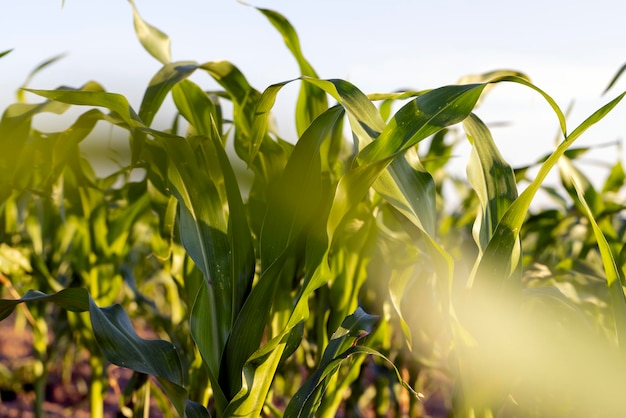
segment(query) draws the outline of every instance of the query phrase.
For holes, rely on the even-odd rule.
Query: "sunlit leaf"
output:
[[[603,92],[603,94],[606,94],[615,84],[620,78],[622,74],[626,71],[626,64],[624,64],[617,72],[613,78],[611,80]]]
[[[232,397],[239,392],[242,384],[242,369],[247,360],[259,347],[269,312],[278,284],[278,279],[286,256],[319,207],[321,188],[320,172],[321,168],[319,150],[322,142],[326,140],[332,126],[344,112],[339,106],[331,109],[319,116],[301,138],[294,149],[279,183],[275,188],[266,216],[260,238],[260,252],[262,271],[259,281],[246,301],[230,336],[225,353],[226,369]],[[246,388],[245,401],[238,400],[238,408],[255,410],[249,403],[266,395],[256,387]],[[258,374],[253,377],[262,381],[269,377],[264,374]],[[280,351],[276,350],[273,356],[278,356],[276,363],[280,358]],[[305,178],[307,182],[303,184],[300,180]],[[281,288],[281,292],[289,290]]]
[[[296,125],[299,136],[302,135],[311,122],[320,114],[328,108],[326,94],[321,89],[314,88],[311,84],[302,83],[296,107]],[[302,52],[299,39],[295,30],[286,18],[280,14],[272,10],[259,8],[258,10],[265,15],[272,24],[281,34],[286,45],[296,60],[299,66],[301,75],[318,78],[317,74]]]
[[[496,146],[486,125],[476,116],[472,114],[464,122],[464,128],[473,147],[467,170],[468,180],[476,192],[481,202],[481,207],[474,228],[474,238],[482,251],[486,248],[500,220],[510,205],[517,197],[517,186],[511,167],[505,162]]]
[[[606,277],[607,284],[611,301],[611,309],[613,316],[618,343],[622,352],[625,350],[626,332],[626,299],[622,285],[621,273],[616,263],[615,258],[605,236],[595,220],[593,212],[586,200],[585,191],[579,183],[577,178],[572,178],[573,185],[575,189],[584,212],[590,222],[599,247]]]
[[[129,0],[133,10],[133,21],[137,37],[144,48],[147,52],[163,64],[167,64],[171,62],[170,40],[168,36],[160,30],[144,21],[140,15],[133,1]]]
[[[37,75],[40,71],[53,64],[57,61],[65,57],[65,54],[61,54],[54,56],[38,65],[38,66],[29,73],[26,79],[20,87],[20,88],[17,92],[17,102],[25,102],[24,91],[23,89],[27,87],[30,83],[36,74]],[[5,54],[9,52],[7,51]]]
[[[379,318],[366,314],[360,307],[356,312],[344,319],[340,328],[336,330],[323,354],[317,369],[307,380],[293,397],[285,410],[286,415],[296,417],[313,417],[319,407],[329,379],[337,370],[339,365],[336,359],[345,354],[345,351],[356,345],[358,340],[368,335],[371,331]]]
[[[532,201],[548,173],[571,144],[582,135],[585,131],[598,122],[620,102],[626,93],[623,93],[613,100],[592,114],[561,142],[557,148],[540,168],[535,178],[519,197],[513,202],[499,223],[481,261],[475,280],[488,282],[493,281],[507,281],[513,269],[517,267],[518,260],[515,256],[516,252],[514,248],[518,242],[519,233]]]

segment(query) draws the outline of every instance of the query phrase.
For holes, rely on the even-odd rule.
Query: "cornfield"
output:
[[[29,350],[19,362],[3,356],[0,343],[0,414],[32,412],[37,417],[50,416],[50,388],[73,387],[78,397],[54,415],[199,417],[580,417],[624,415],[621,392],[626,379],[626,300],[623,287],[626,265],[625,173],[619,158],[607,163],[606,177],[599,187],[585,174],[580,162],[591,147],[576,147],[574,142],[616,108],[624,96],[622,92],[573,129],[556,100],[519,71],[499,70],[430,90],[366,93],[344,79],[320,79],[302,50],[297,33],[286,18],[273,10],[257,9],[280,34],[299,67],[299,77],[257,90],[231,61],[172,62],[168,36],[144,20],[131,1],[136,35],[146,51],[161,63],[138,107],[94,81],[75,87],[41,90],[24,87],[0,120],[0,316],[4,335],[28,335]],[[503,82],[528,88],[550,107],[559,130],[555,151],[522,167],[512,167],[501,155],[498,142],[480,116],[480,104]],[[100,124],[125,142],[113,171],[104,172],[82,146]],[[273,108],[282,88],[292,82],[300,86],[294,113],[298,138],[283,138],[275,126]],[[65,130],[45,131],[33,124],[36,116],[49,113],[61,118],[71,107],[82,112]],[[464,178],[451,173],[458,144],[467,141],[471,147]],[[156,114],[169,99],[177,109],[167,130],[154,128]],[[207,73],[221,88],[209,91],[189,78],[194,73]],[[550,198],[550,205],[533,206],[539,192]],[[12,408],[17,398],[30,399],[27,409]],[[545,182],[552,170],[558,174],[558,184]],[[624,68],[619,70],[605,93],[610,93]]]

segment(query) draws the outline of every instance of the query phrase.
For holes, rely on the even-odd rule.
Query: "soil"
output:
[[[14,314],[0,322],[0,418],[34,418],[35,391],[33,383],[24,370],[32,369],[33,360],[32,335],[27,325],[23,333],[16,330]],[[60,418],[64,417],[87,418],[91,416],[88,392],[88,384],[91,374],[88,351],[84,350],[76,355],[72,367],[70,379],[64,378],[62,365],[53,365],[49,371],[45,392],[45,401],[43,405],[43,416],[51,418]],[[121,394],[132,375],[132,370],[109,365],[107,369],[109,380],[109,387],[104,399],[104,418],[122,418],[126,416],[120,411]],[[440,388],[448,388],[452,385],[440,376],[428,376],[427,380],[436,383],[423,402],[418,415],[433,418],[442,418],[448,416],[450,412],[448,405],[449,391]],[[416,412],[408,413],[408,399],[404,399],[400,402],[405,405],[400,416],[407,417]],[[153,403],[149,416],[156,418],[163,416]],[[372,411],[361,411],[364,418],[381,416]],[[145,338],[151,338],[149,330],[139,327],[144,331],[138,333]],[[19,382],[19,387],[11,386],[11,382]],[[49,341],[55,341],[51,335]]]
[[[32,343],[32,336],[28,326],[22,333],[15,329],[15,313],[8,318],[0,322],[0,417],[7,418],[28,418],[35,417],[34,407],[35,395],[33,382],[28,380],[28,369],[32,367],[33,356]],[[70,417],[81,418],[87,418],[91,416],[90,412],[88,392],[88,384],[91,373],[87,352],[79,352],[73,366],[69,382],[63,380],[61,365],[54,365],[49,372],[48,378],[45,390],[45,401],[43,405],[44,416],[52,418]],[[120,385],[128,381],[132,374],[130,370],[111,365],[107,369],[110,382],[109,388],[105,396],[104,411],[105,418],[115,418],[124,416],[120,411],[120,400],[121,394]],[[15,374],[26,376],[19,380],[22,387],[16,388],[8,377]]]

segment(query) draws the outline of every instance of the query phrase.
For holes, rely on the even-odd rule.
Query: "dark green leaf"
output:
[[[83,312],[89,310],[88,295],[87,290],[80,288],[67,288],[57,293],[50,295],[45,294],[41,292],[33,290],[29,290],[22,298],[16,300],[0,299],[0,320],[4,319],[10,315],[18,304],[25,302],[52,302],[65,309],[76,312]]]

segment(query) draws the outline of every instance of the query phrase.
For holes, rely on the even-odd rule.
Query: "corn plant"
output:
[[[619,95],[570,132],[563,112],[551,97],[518,72],[496,70],[466,84],[369,96],[344,79],[320,79],[302,52],[296,31],[280,13],[258,8],[280,34],[300,67],[299,78],[256,90],[230,61],[171,62],[169,37],[143,20],[131,1],[136,32],[142,46],[163,65],[149,83],[137,112],[123,95],[108,92],[94,81],[79,87],[28,91],[47,99],[42,104],[16,104],[6,109],[0,125],[2,165],[3,258],[17,250],[16,268],[2,270],[17,294],[0,301],[0,319],[6,318],[21,302],[27,302],[39,330],[46,325],[42,302],[51,302],[90,351],[94,377],[91,389],[92,415],[100,415],[104,360],[136,371],[137,388],[153,375],[156,398],[169,400],[179,416],[335,416],[350,405],[349,389],[366,384],[363,371],[380,364],[409,397],[410,412],[389,404],[399,392],[376,401],[379,412],[425,414],[427,399],[417,381],[424,369],[440,370],[453,378],[448,407],[460,416],[587,414],[596,411],[617,414],[626,308],[621,282],[624,262],[623,223],[611,216],[623,208],[621,201],[604,201],[572,162],[574,141],[615,107],[626,93]],[[477,114],[487,90],[500,83],[514,83],[533,90],[553,109],[562,139],[520,194],[518,183],[525,171],[513,169],[502,157],[488,127]],[[111,176],[100,178],[80,155],[78,145],[100,121],[127,132],[130,163]],[[452,132],[462,133],[472,146],[466,181],[455,182],[462,191],[462,216],[442,213],[444,171],[454,146],[447,141]],[[281,88],[294,81],[301,85],[295,112],[298,140],[287,141],[271,127],[272,109]],[[531,214],[531,204],[550,170],[559,165],[566,210]],[[71,105],[91,107],[67,130],[45,135],[31,127],[32,116],[44,112],[61,113]],[[574,284],[592,263],[595,306],[575,302],[563,283]],[[154,118],[169,94],[178,111],[170,130],[154,129]],[[143,339],[134,330],[130,315],[146,318],[163,339]],[[564,245],[556,231],[576,223],[584,227],[582,242]],[[583,382],[578,382],[601,406],[579,399],[567,364],[577,363]],[[614,166],[604,191],[618,193],[625,179],[618,165]],[[206,91],[189,78],[196,72],[206,72],[221,88]],[[37,155],[53,155],[32,170],[30,163]],[[137,261],[152,253],[159,255],[152,266]],[[573,351],[579,338],[596,341]],[[129,172],[145,172],[139,181],[130,181]],[[584,361],[590,356],[598,359],[596,371]],[[386,393],[384,379],[375,381],[380,394]],[[604,378],[608,387],[592,387]]]

